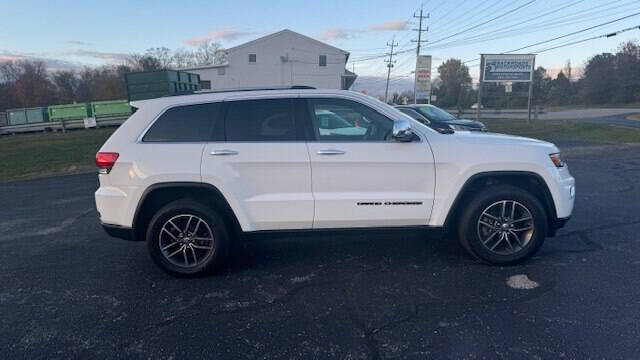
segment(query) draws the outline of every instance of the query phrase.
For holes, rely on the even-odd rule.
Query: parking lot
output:
[[[144,244],[108,238],[99,225],[92,197],[98,182],[95,174],[60,177],[0,184],[0,352],[8,358],[132,357],[137,358],[441,358],[637,358],[640,328],[640,146],[576,142],[559,144],[577,181],[577,200],[573,220],[554,238],[548,239],[538,256],[522,266],[490,267],[468,257],[454,240],[413,234],[387,234],[257,240],[238,250],[229,265],[217,276],[190,280],[175,279],[163,273],[151,262]]]

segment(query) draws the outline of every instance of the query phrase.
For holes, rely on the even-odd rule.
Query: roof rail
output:
[[[213,90],[200,90],[191,92],[186,94],[207,94],[211,93],[234,92],[262,91],[271,90],[293,90],[312,89],[316,89],[315,87],[303,85],[295,85],[291,86],[283,86],[261,87],[257,87],[235,88],[217,89]]]

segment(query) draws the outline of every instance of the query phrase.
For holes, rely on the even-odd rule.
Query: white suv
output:
[[[441,134],[387,105],[365,95],[348,91],[290,88],[264,90],[212,92],[132,102],[137,111],[108,139],[97,155],[100,185],[94,196],[102,225],[113,236],[147,242],[152,258],[165,271],[178,276],[189,276],[212,272],[227,255],[232,243],[254,234],[279,231],[340,230],[370,228],[449,230],[473,256],[494,264],[511,264],[529,258],[540,248],[545,238],[564,225],[572,213],[575,193],[574,181],[553,143],[505,135],[457,131],[452,134]]]

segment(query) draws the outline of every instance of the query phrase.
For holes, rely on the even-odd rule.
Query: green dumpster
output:
[[[132,112],[132,108],[129,104],[127,100],[114,100],[112,101],[107,101],[91,102],[91,111],[94,117],[99,118],[115,117],[124,116],[129,116]]]
[[[19,125],[26,124],[47,122],[49,119],[46,107],[38,107],[34,108],[10,109],[6,111],[6,116],[8,125]]]
[[[48,107],[49,114],[49,118],[51,121],[70,120],[75,120],[87,118],[92,116],[90,104],[82,103],[79,104],[54,105]]]
[[[140,100],[176,95],[187,94],[199,90],[200,75],[196,74],[171,70],[161,70],[163,71],[135,72],[125,74],[125,79],[129,101]]]

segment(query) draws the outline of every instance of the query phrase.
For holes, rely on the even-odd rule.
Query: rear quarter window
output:
[[[154,123],[143,137],[143,142],[191,142],[224,141],[223,123],[220,116],[222,105],[221,103],[209,103],[203,104],[180,106],[171,108],[164,112]]]

